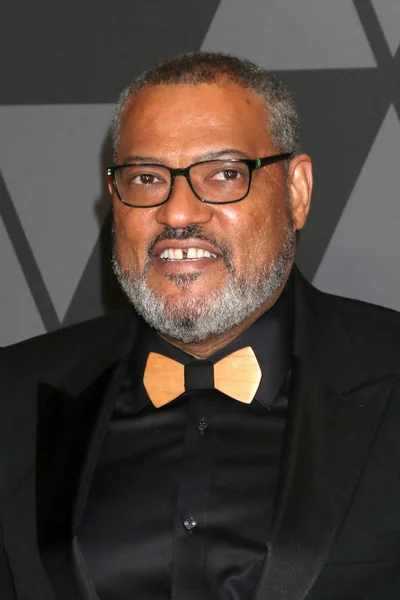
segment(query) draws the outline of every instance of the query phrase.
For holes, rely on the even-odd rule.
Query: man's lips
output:
[[[221,257],[221,252],[214,246],[208,242],[197,239],[174,240],[170,239],[157,243],[153,249],[152,257],[164,261],[180,262],[216,259]]]

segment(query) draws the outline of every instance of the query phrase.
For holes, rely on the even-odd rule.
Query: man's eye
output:
[[[225,169],[216,173],[213,177],[213,179],[223,181],[235,181],[241,178],[242,176],[240,172],[236,170],[232,169]]]
[[[142,185],[147,185],[157,183],[160,181],[155,175],[147,173],[140,173],[142,174],[137,174],[131,177],[130,179],[130,183]]]

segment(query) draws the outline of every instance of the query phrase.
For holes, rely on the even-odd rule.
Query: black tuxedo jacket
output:
[[[279,495],[263,571],[253,600],[394,600],[400,598],[400,315],[393,311],[321,293],[312,287],[295,270],[295,334],[288,431]],[[122,376],[123,360],[135,341],[137,318],[130,312],[104,317],[12,346],[0,351],[0,600],[92,600],[97,597],[82,558],[76,536],[102,438]]]

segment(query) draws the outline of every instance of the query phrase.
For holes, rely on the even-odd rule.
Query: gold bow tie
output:
[[[217,389],[223,393],[241,402],[249,404],[255,396],[262,376],[259,364],[251,347],[246,347],[231,354],[213,365],[213,381],[209,387]],[[183,364],[159,354],[151,352],[148,356],[143,381],[146,390],[154,406],[158,408],[173,400],[185,391],[185,378],[187,381],[187,373]],[[193,365],[205,370],[200,375],[204,374],[206,378],[208,374],[204,368],[204,363],[192,363],[186,367]],[[207,389],[207,384],[202,387],[196,389]],[[207,366],[212,369],[212,365]]]

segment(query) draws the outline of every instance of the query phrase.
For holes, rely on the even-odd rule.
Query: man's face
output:
[[[286,279],[293,260],[294,238],[290,207],[290,188],[283,162],[254,171],[250,192],[244,200],[233,204],[213,205],[198,201],[183,176],[176,177],[173,195],[164,205],[148,208],[132,208],[121,203],[112,188],[115,230],[115,258],[117,275],[134,304],[147,320],[163,333],[188,341],[198,341],[217,329],[222,330],[247,317],[246,312],[268,308],[277,289]],[[268,133],[266,109],[259,96],[229,81],[216,84],[150,86],[139,91],[129,104],[122,119],[117,164],[128,162],[160,163],[173,168],[182,168],[196,162],[213,158],[258,158],[279,153]],[[186,331],[192,330],[192,336],[181,333],[165,324],[169,317]],[[240,313],[240,304],[246,304],[246,296],[252,296],[252,305]],[[195,318],[203,319],[202,332],[195,331]],[[266,287],[265,280],[269,277],[273,279]],[[221,311],[225,313],[221,325]],[[155,316],[154,311],[165,314]]]

